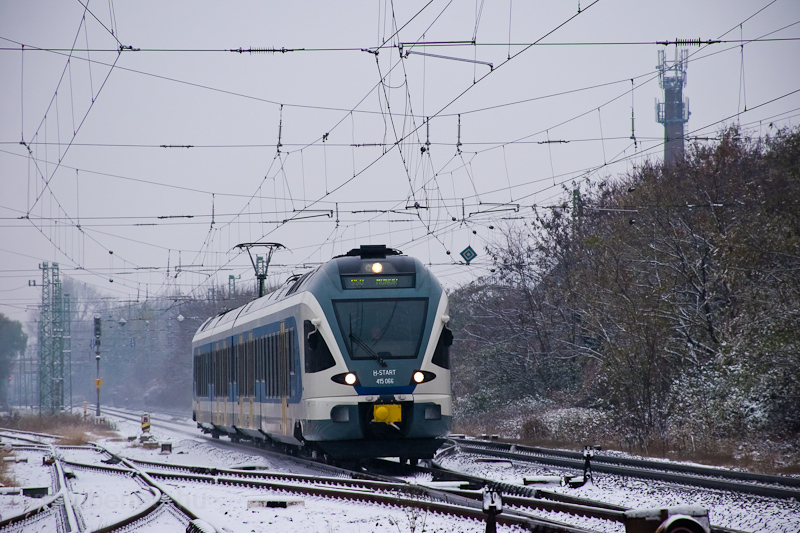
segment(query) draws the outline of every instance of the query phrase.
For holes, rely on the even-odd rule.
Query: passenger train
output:
[[[224,435],[235,441],[248,439],[260,444],[274,444],[309,455],[343,459],[395,457],[411,461],[432,457],[449,432],[452,418],[449,354],[453,336],[448,327],[448,297],[432,273],[419,261],[383,245],[363,245],[300,276],[292,277],[274,293],[208,319],[197,331],[192,342],[194,369],[194,418],[199,428],[217,438]]]

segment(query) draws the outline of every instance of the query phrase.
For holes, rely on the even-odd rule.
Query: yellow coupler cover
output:
[[[401,421],[401,406],[397,404],[380,404],[373,407],[373,422],[382,422],[387,424]]]

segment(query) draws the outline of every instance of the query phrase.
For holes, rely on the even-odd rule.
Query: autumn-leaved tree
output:
[[[585,405],[604,411],[621,441],[644,448],[654,443],[677,445],[746,434],[787,436],[800,433],[800,315],[800,130],[785,130],[763,140],[746,138],[735,126],[720,133],[718,143],[692,146],[686,159],[668,167],[648,163],[614,180],[576,183],[572,202],[539,210],[522,224],[504,228],[505,240],[489,247],[498,273],[454,292],[453,300],[459,304],[453,315],[457,341],[453,365],[457,392],[491,398],[533,397],[556,399],[561,406]]]

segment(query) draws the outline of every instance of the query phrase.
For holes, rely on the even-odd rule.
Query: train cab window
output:
[[[418,356],[426,320],[428,302],[427,298],[413,298],[391,299],[382,299],[334,300],[333,305],[337,320],[347,351],[352,359],[375,359],[379,361],[390,359],[413,358]]]
[[[446,369],[450,369],[449,352],[449,348],[452,344],[453,340],[453,332],[446,327],[444,327],[441,333],[431,361],[438,366]]]
[[[304,323],[305,373],[313,373],[325,370],[335,366],[335,362],[327,344],[320,333],[310,321],[305,319]]]

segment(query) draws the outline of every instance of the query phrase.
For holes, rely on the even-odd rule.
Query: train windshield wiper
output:
[[[385,360],[369,346],[359,337],[351,331],[349,333],[349,337],[358,344],[361,348],[378,361],[381,366],[385,367],[387,364]]]

